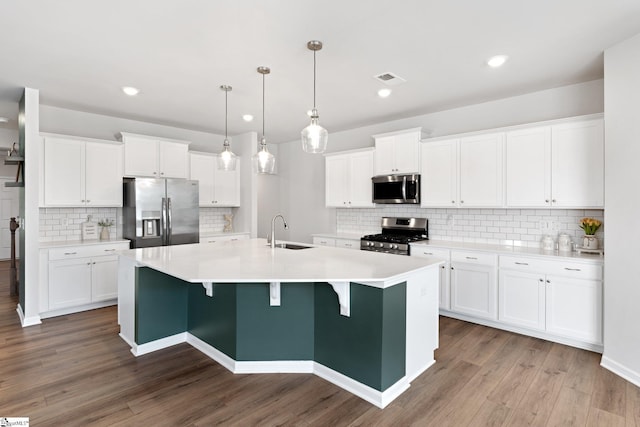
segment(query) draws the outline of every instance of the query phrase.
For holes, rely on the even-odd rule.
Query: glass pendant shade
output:
[[[311,123],[301,131],[302,146],[304,151],[308,153],[322,153],[326,150],[328,139],[328,133],[326,129],[319,125],[317,112],[314,108],[311,118]]]
[[[226,171],[236,171],[237,158],[238,156],[233,153],[230,149],[229,142],[225,139],[224,146],[223,150],[218,157],[218,169]]]
[[[225,137],[223,145],[223,151],[219,155],[217,163],[217,169],[225,171],[236,171],[237,157],[231,150],[229,141],[227,135],[228,104],[228,92],[232,90],[232,87],[227,85],[223,85],[219,88],[225,92]]]
[[[266,144],[266,140],[263,138],[261,142],[259,151],[253,155],[253,169],[255,173],[262,174],[275,174],[275,156],[268,151]]]

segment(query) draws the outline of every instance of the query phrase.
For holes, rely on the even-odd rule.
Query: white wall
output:
[[[40,132],[53,133],[109,140],[116,140],[116,135],[121,132],[127,132],[192,141],[188,149],[193,151],[216,152],[221,151],[224,135],[220,135],[196,131],[115,117],[77,111],[45,105],[40,105]]]
[[[421,126],[432,137],[513,125],[597,113],[601,113],[604,107],[603,80],[596,80],[590,82],[556,88],[474,105],[382,123],[340,132],[332,132],[330,128],[328,152],[333,152],[374,146],[373,134],[405,129]],[[291,227],[287,239],[310,243],[312,233],[336,232],[336,210],[324,208],[324,156],[303,153],[299,140],[279,145],[280,179],[279,192],[284,196],[281,208]]]
[[[605,313],[603,366],[617,373],[640,387],[640,281],[637,268],[638,250],[635,245],[640,239],[640,228],[637,223],[640,210],[640,193],[637,186],[640,181],[640,170],[637,163],[640,155],[640,33],[632,38],[605,50],[605,220],[607,228],[604,287]]]

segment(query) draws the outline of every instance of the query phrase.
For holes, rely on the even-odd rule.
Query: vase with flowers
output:
[[[602,221],[592,218],[582,218],[579,223],[579,227],[583,230],[585,234],[583,238],[583,249],[589,249],[594,250],[598,249],[598,241],[595,234],[599,228],[602,224]]]
[[[100,240],[109,240],[110,238],[109,228],[114,225],[114,222],[110,219],[104,219],[100,221],[99,220],[98,224],[101,228],[100,236]]]

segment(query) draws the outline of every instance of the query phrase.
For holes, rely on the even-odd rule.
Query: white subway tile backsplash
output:
[[[603,221],[604,210],[561,209],[450,209],[421,208],[410,206],[390,206],[371,209],[336,209],[337,233],[371,234],[380,232],[380,218],[386,216],[425,217],[429,219],[429,233],[431,239],[498,244],[510,244],[519,246],[538,247],[542,236],[549,234],[557,240],[558,233],[568,233],[575,243],[581,243],[583,232],[579,227],[578,222],[582,217],[592,217]],[[604,224],[596,235],[602,246],[604,242]]]

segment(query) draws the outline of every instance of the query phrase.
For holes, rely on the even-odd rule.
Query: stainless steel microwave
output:
[[[384,204],[420,204],[420,175],[416,174],[398,174],[396,175],[387,175],[373,176],[372,181],[373,203]]]

